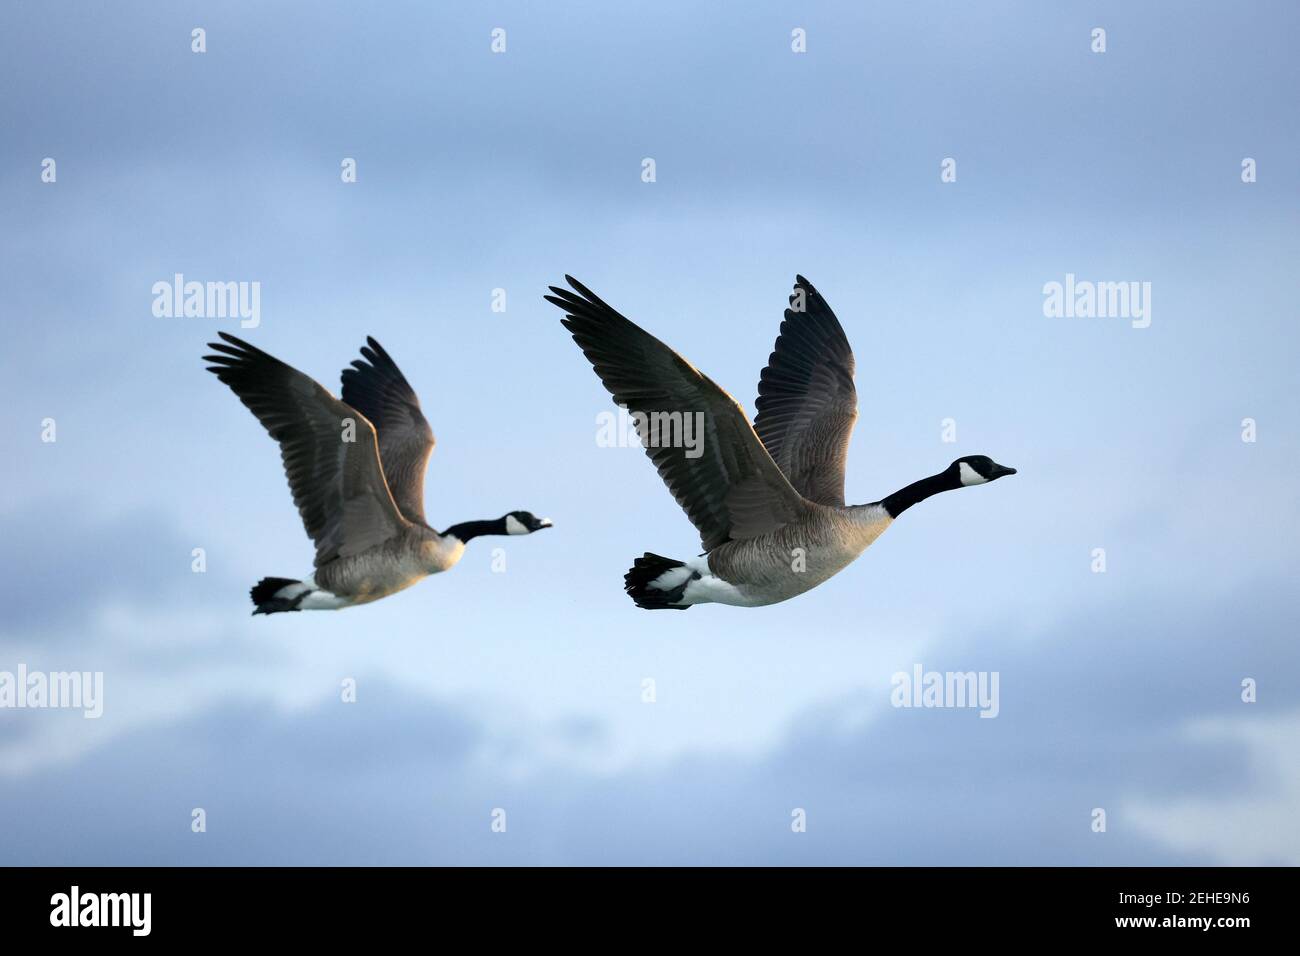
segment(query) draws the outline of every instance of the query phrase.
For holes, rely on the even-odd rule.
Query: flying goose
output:
[[[546,299],[567,313],[563,322],[614,399],[632,414],[645,449],[674,497],[700,533],[704,554],[685,562],[646,552],[625,575],[625,590],[641,609],[681,609],[707,602],[749,607],[779,603],[811,589],[849,565],[906,509],[939,492],[990,482],[1017,471],[981,455],[959,458],[941,473],[919,480],[877,502],[849,506],[843,501],[847,445],[857,416],[853,355],[842,327],[821,295],[799,275],[767,367],[761,373],[755,423],[729,394],[673,350],[607,305],[575,279],[565,276],[573,291],[552,286]],[[692,448],[678,447],[688,420],[703,423],[703,441]]]
[[[436,441],[412,388],[386,351],[372,338],[342,375],[341,402],[310,377],[235,336],[220,331],[224,343],[207,343],[217,354],[204,356],[211,372],[232,389],[279,444],[289,486],[307,532],[316,544],[314,571],[301,580],[266,576],[250,591],[256,614],[306,610],[332,610],[370,602],[402,590],[427,576],[450,569],[461,559],[467,543],[477,536],[530,534],[553,524],[526,511],[513,511],[497,519],[459,523],[439,533],[426,522],[423,504],[423,476]]]

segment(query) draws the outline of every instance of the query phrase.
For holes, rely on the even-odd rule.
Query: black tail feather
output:
[[[256,607],[253,614],[267,614],[299,610],[298,606],[308,591],[290,600],[275,597],[276,593],[286,586],[301,583],[299,580],[274,577],[264,577],[250,591],[250,596]]]
[[[647,552],[636,560],[625,576],[625,589],[638,607],[645,609],[688,609],[690,605],[677,604],[682,598],[689,581],[699,577],[698,571],[676,588],[665,590],[649,587],[650,583],[656,580],[666,571],[685,566],[684,562]]]

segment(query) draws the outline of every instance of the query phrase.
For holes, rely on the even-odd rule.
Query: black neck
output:
[[[463,542],[467,543],[475,537],[489,535],[504,535],[508,534],[504,517],[498,519],[473,521],[457,524],[448,528],[443,532],[443,536],[453,536]]]
[[[910,507],[938,493],[962,487],[959,475],[950,469],[941,473],[922,479],[903,488],[882,500],[882,505],[891,518],[896,518]]]

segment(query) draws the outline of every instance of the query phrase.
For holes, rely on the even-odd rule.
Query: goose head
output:
[[[956,482],[955,488],[987,483],[1008,475],[1014,475],[1018,471],[1014,468],[1002,465],[983,455],[974,455],[957,459],[949,467],[949,477]]]
[[[539,518],[527,511],[513,511],[505,515],[502,519],[506,534],[515,535],[530,534],[543,529],[552,527],[554,523],[548,518]]]

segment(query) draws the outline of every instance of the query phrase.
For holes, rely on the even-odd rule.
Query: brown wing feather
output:
[[[424,502],[424,479],[428,461],[435,446],[434,435],[420,408],[418,397],[394,361],[374,338],[367,337],[367,345],[360,350],[365,360],[355,360],[342,373],[342,400],[360,412],[375,425],[383,471],[396,504],[405,518],[414,523],[425,523]]]
[[[843,506],[847,449],[857,416],[857,395],[853,380],[855,365],[852,351],[841,325],[823,298],[807,280],[799,276],[768,364],[761,373],[754,428],[766,448],[797,491],[810,501],[832,506]]]
[[[554,287],[546,299],[567,313],[564,323],[615,400],[635,416],[644,446],[657,416],[680,416],[702,413],[704,431],[698,457],[689,457],[691,449],[662,442],[649,444],[645,449],[680,506],[699,530],[705,552],[729,540],[758,537],[802,517],[807,506],[772,461],[741,408],[732,397],[673,350],[604,303],[572,277],[565,277],[576,292]]]
[[[242,340],[221,331],[223,343],[208,343],[218,354],[205,356],[209,370],[230,387],[280,445],[286,476],[306,530],[316,545],[315,566],[320,567],[337,557],[358,554],[398,534],[405,526],[382,473],[374,428],[364,415],[342,402],[309,377]]]

